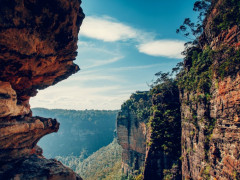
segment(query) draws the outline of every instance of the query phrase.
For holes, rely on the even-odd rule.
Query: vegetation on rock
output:
[[[221,172],[216,173],[215,169],[218,160],[223,159],[224,156],[219,149],[223,149],[220,136],[218,140],[214,138],[225,122],[230,109],[235,112],[237,110],[229,107],[227,102],[232,100],[227,96],[233,92],[236,93],[237,89],[226,89],[227,84],[219,89],[218,85],[229,79],[233,82],[239,70],[240,65],[239,40],[239,11],[240,5],[239,1],[233,0],[223,0],[221,1],[212,1],[211,12],[206,10],[207,17],[202,25],[204,31],[194,40],[198,43],[192,43],[191,46],[187,46],[184,53],[186,55],[183,68],[177,76],[178,85],[179,85],[182,108],[182,132],[183,172],[183,178],[195,179],[201,177],[204,179],[210,179],[214,177],[220,178]],[[197,162],[201,162],[203,167],[198,167]],[[220,163],[220,167],[217,171],[224,167]],[[225,91],[226,95],[218,94]],[[231,177],[225,174],[221,177]],[[221,110],[217,109],[221,106]],[[232,131],[230,127],[228,131]]]
[[[173,155],[175,157],[180,158],[180,150],[181,132],[181,121],[179,97],[178,89],[177,84],[175,80],[169,78],[162,83],[154,87],[151,91],[153,98],[152,114],[149,120],[148,126],[151,128],[151,135],[150,144],[155,150],[164,152],[164,153]]]
[[[220,5],[219,8],[220,13],[219,13],[214,17],[213,22],[211,27],[211,31],[215,33],[215,34],[219,34],[222,30],[226,30],[229,29],[235,25],[240,25],[240,4],[239,0],[223,0]]]
[[[179,92],[176,80],[172,79],[169,75],[169,73],[164,73],[160,72],[156,74],[159,78],[158,78],[150,92],[152,96],[152,105],[151,110],[152,112],[148,124],[148,130],[150,133],[150,137],[147,141],[148,147],[149,145],[144,174],[144,177],[148,179],[150,178],[157,177],[163,179],[177,179],[181,177],[180,168],[180,163],[179,159],[181,155],[181,118],[179,96]],[[157,162],[158,160],[161,161],[161,166]],[[168,162],[164,163],[165,159]]]
[[[147,120],[150,114],[151,100],[151,96],[148,91],[137,91],[137,92],[131,95],[130,99],[125,102],[121,107],[121,110],[125,110],[133,112],[137,116],[138,120]],[[119,113],[118,118],[121,118],[121,113]]]

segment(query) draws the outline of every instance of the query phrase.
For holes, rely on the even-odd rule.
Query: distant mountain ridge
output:
[[[111,143],[114,137],[115,123],[118,110],[75,110],[53,109],[37,108],[33,108],[32,111],[34,116],[41,116],[55,118],[60,122],[60,128],[58,133],[54,133],[46,136],[38,143],[43,149],[44,154],[46,157],[53,158],[58,155],[63,156],[67,156],[71,155],[79,156],[83,150],[85,153],[85,158],[102,147],[107,145]]]

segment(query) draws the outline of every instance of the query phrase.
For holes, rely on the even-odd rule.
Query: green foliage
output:
[[[121,169],[121,162],[122,148],[118,144],[116,139],[114,139],[114,140],[111,144],[107,146],[102,148],[86,159],[81,163],[81,165],[76,168],[76,172],[80,174],[80,176],[87,180],[93,180],[97,179],[108,180],[114,179],[119,180],[122,178]]]
[[[238,170],[234,170],[233,173],[233,179],[235,180],[239,180],[240,178],[240,173],[238,172],[236,171]]]
[[[124,119],[128,118],[129,113],[137,114],[136,115],[137,119],[139,120],[143,120],[147,121],[150,114],[151,100],[151,96],[148,91],[137,91],[137,92],[131,95],[130,99],[125,102],[121,107],[122,112],[118,113],[118,119]],[[124,112],[127,111],[128,113]]]
[[[204,130],[205,140],[204,144],[205,152],[205,156],[207,160],[208,157],[209,149],[210,149],[209,145],[212,137],[213,130],[215,126],[216,122],[216,119],[212,118],[209,118],[205,125],[205,132]]]
[[[210,91],[212,75],[212,68],[211,68],[213,60],[212,60],[214,53],[210,48],[207,48],[203,51],[197,48],[191,48],[193,49],[189,49],[188,55],[185,59],[186,69],[179,74],[178,77],[178,84],[181,89],[184,89],[190,92],[195,91],[204,92],[208,93]]]
[[[208,165],[204,167],[204,170],[202,174],[202,177],[207,180],[210,180],[210,173],[211,167]]]
[[[178,168],[179,168],[177,164],[173,164],[171,168],[172,169],[164,169],[163,172],[163,180],[169,180],[180,179],[179,175],[178,174]]]
[[[169,154],[178,159],[180,155],[181,129],[180,109],[178,89],[176,81],[168,77],[165,81],[151,89],[151,93],[153,97],[153,105],[152,109],[153,113],[149,121],[149,125],[152,131],[151,135],[151,139],[149,143],[153,148],[157,150],[162,151],[166,154]]]
[[[236,50],[233,48],[224,48],[218,53],[222,53],[224,52],[226,58],[222,61],[220,61],[218,66],[217,66],[216,70],[218,77],[222,77],[220,78],[222,79],[227,76],[233,74],[239,70],[240,64],[240,50]]]
[[[197,22],[193,22],[190,18],[185,18],[184,22],[183,23],[176,31],[176,33],[180,33],[187,38],[192,40],[184,44],[187,49],[189,45],[194,46],[199,45],[201,48],[201,44],[199,42],[199,37],[200,37],[202,33],[204,28],[203,24],[203,20],[209,11],[209,10],[211,6],[211,0],[199,0],[194,3],[194,7],[193,10],[197,12],[198,12],[198,18]],[[187,53],[184,50],[183,54]]]
[[[224,0],[221,4],[219,8],[220,12],[213,20],[213,24],[212,25],[211,30],[217,34],[221,32],[220,31],[229,29],[235,25],[240,25],[240,1],[238,0]]]
[[[172,171],[168,169],[164,169],[163,173],[164,175],[164,179],[162,180],[172,180],[172,176],[173,176],[171,172]]]
[[[116,139],[114,139],[112,143],[107,146],[100,149],[87,158],[83,159],[80,157],[73,156],[69,157],[62,157],[58,156],[57,159],[67,166],[71,168],[80,175],[83,179],[90,180],[100,180],[98,179],[105,180],[122,180],[127,178],[122,175],[121,166],[121,159],[122,149],[120,145],[119,146]]]
[[[159,158],[158,153],[162,154],[166,158],[171,157],[171,160],[169,159],[168,165],[161,165],[161,173],[167,179],[181,178],[180,177],[178,166],[172,172],[172,169],[167,169],[171,163],[176,163],[180,165],[181,163],[179,159],[181,155],[181,118],[180,109],[179,92],[177,84],[177,81],[172,78],[173,73],[167,73],[159,72],[155,74],[158,78],[153,84],[150,94],[152,95],[152,102],[151,115],[147,124],[148,129],[151,134],[150,139],[148,139],[146,143],[149,147],[149,152],[148,156],[152,158]],[[147,176],[155,176],[151,173],[156,173],[148,168],[156,168],[156,164],[149,165],[146,161],[146,168],[148,169]],[[175,69],[178,70],[179,68]]]
[[[210,93],[210,89],[212,85],[213,72],[216,72],[217,76],[223,78],[236,72],[240,65],[240,50],[236,50],[233,48],[223,48],[217,51],[213,51],[208,47],[203,50],[203,51],[198,48],[192,48],[188,50],[188,53],[185,59],[185,69],[181,71],[178,75],[178,84],[180,88],[188,91],[189,92],[199,92],[204,93],[204,96],[205,100],[209,101],[211,97]],[[226,56],[223,60],[221,59],[217,59],[220,54]],[[218,64],[213,65],[213,60],[217,60]],[[198,101],[201,97],[200,95]]]
[[[144,178],[143,174],[138,174],[140,175],[136,176],[134,180],[143,180]]]

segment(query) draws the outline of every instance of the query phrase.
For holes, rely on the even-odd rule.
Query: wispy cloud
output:
[[[126,71],[131,70],[129,71],[140,69],[145,69],[149,68],[156,67],[163,65],[164,64],[153,64],[149,65],[137,66],[127,66],[125,67],[113,68],[109,70],[120,71]]]
[[[124,58],[124,56],[119,52],[118,48],[111,49],[111,48],[103,46],[102,46],[101,42],[99,46],[99,44],[94,44],[91,40],[90,42],[80,41],[78,44],[78,53],[77,62],[81,68],[82,69],[89,69],[97,67],[114,63]]]
[[[104,16],[105,17],[99,17],[90,16],[86,17],[83,23],[81,28],[80,35],[101,40],[108,42],[112,42],[121,40],[125,40],[138,37],[137,36],[137,31],[133,28],[129,26],[122,23],[116,21],[115,19]]]
[[[110,64],[118,61],[124,57],[122,56],[118,56],[120,57],[115,57],[110,59],[102,60],[92,60],[88,61],[91,62],[91,65],[84,67],[87,68],[91,68],[100,66]]]
[[[75,84],[77,83],[78,85],[81,84],[85,86],[87,85],[84,83],[94,82],[98,82],[100,81],[104,83],[109,82],[119,83],[120,82],[126,82],[126,80],[125,80],[120,77],[115,75],[111,75],[101,74],[101,70],[97,70],[99,71],[89,71],[92,73],[84,73],[84,72],[74,75],[70,77],[69,77],[67,81],[62,82],[62,85],[68,86],[70,84]]]
[[[180,54],[184,49],[184,43],[186,42],[175,40],[168,40],[170,39],[162,40],[156,39],[155,34],[151,32],[147,32],[140,29],[135,28],[118,21],[110,17],[105,16],[99,17],[92,16],[88,16],[84,21],[80,33],[80,35],[100,40],[107,42],[123,41],[132,39],[137,45],[136,46],[139,52],[152,56],[159,56],[163,57],[180,59],[184,57]]]
[[[78,44],[77,42],[78,47],[94,47],[95,45],[95,43],[90,41],[82,41],[78,40]]]
[[[150,42],[141,44],[138,46],[139,52],[154,56],[161,56],[171,58],[175,58],[180,59],[184,57],[181,54],[181,53],[184,49],[184,43],[186,42],[174,40],[157,40]]]

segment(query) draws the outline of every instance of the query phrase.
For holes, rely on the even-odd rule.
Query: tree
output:
[[[185,18],[184,22],[183,23],[176,31],[176,33],[180,33],[181,34],[185,37],[190,40],[189,42],[185,43],[186,50],[189,46],[195,46],[199,45],[201,48],[201,44],[199,42],[199,38],[200,36],[203,32],[203,20],[205,16],[206,16],[211,5],[211,0],[199,0],[194,3],[194,7],[193,10],[197,12],[199,12],[198,19],[196,23],[192,22],[193,21],[189,18]]]

